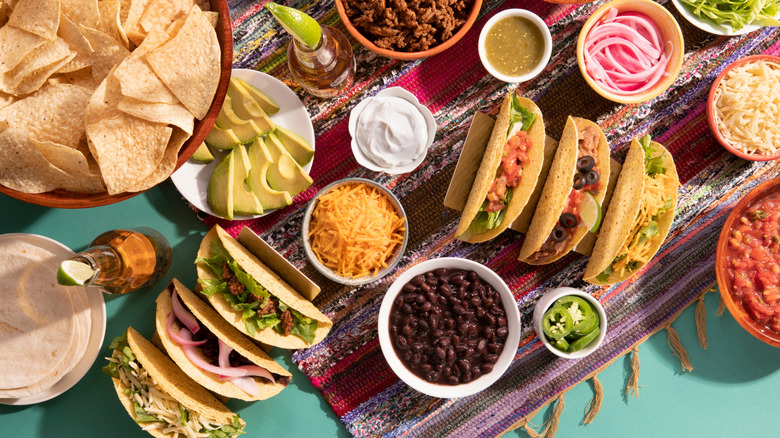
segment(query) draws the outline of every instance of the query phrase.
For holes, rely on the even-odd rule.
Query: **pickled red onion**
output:
[[[192,334],[199,332],[200,327],[197,320],[179,301],[177,293],[175,289],[173,289],[171,299],[173,312],[178,320],[184,325],[185,325]]]
[[[662,42],[663,36],[657,24],[645,14],[635,12],[619,13],[616,8],[611,8],[603,19],[596,23],[585,38],[583,55],[585,63],[585,70],[598,85],[610,93],[621,95],[630,95],[642,92],[650,88],[663,76],[669,75],[665,70],[671,56],[671,41]]]
[[[181,345],[188,345],[197,346],[205,344],[208,340],[195,341],[191,339],[193,338],[186,339],[180,336],[179,333],[182,329],[177,333],[173,328],[173,324],[175,320],[176,322],[176,317],[173,312],[169,316],[167,324],[167,330],[170,337],[175,341]]]
[[[215,366],[211,364],[198,353],[194,346],[190,345],[182,345],[185,354],[193,363],[195,365],[204,370],[221,376],[236,377],[242,377],[247,375],[248,371],[244,369],[233,367],[229,367]],[[190,340],[192,335],[185,327],[179,333],[179,335],[184,338]]]

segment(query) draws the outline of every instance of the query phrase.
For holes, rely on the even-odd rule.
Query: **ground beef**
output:
[[[284,311],[281,315],[281,323],[284,335],[289,335],[294,325],[293,318],[291,313],[289,309]]]
[[[244,292],[245,286],[241,283],[233,272],[226,263],[223,267],[223,271],[221,279],[226,282],[229,291],[233,296],[239,295]]]
[[[358,31],[379,47],[402,52],[414,52],[427,50],[449,39],[465,22],[474,0],[344,0],[344,5],[347,16]]]
[[[275,301],[276,300],[268,299],[267,303],[261,308],[257,311],[258,315],[262,315],[275,313],[279,310],[278,309],[277,305]]]

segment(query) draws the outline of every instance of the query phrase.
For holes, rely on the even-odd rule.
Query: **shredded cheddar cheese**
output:
[[[650,223],[655,215],[662,209],[668,200],[669,186],[673,186],[677,183],[670,175],[660,173],[653,176],[645,174],[645,189],[643,193],[639,212],[633,222],[631,232],[618,253],[621,258],[613,263],[614,273],[619,277],[623,276],[630,265],[634,262],[638,262],[642,265],[646,264],[653,255],[651,248],[656,239],[661,238],[661,234],[657,233],[649,238],[642,239],[643,235],[639,231]]]
[[[309,236],[313,252],[321,263],[330,268],[339,276],[354,278],[370,275],[376,276],[379,271],[387,266],[387,262],[403,242],[405,230],[405,220],[399,216],[395,208],[388,198],[378,189],[361,183],[338,186],[320,198],[312,213]]]

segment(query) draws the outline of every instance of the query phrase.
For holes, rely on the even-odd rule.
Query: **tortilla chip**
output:
[[[216,35],[208,20],[197,7],[193,8],[184,25],[174,38],[164,45],[147,54],[147,60],[157,75],[196,118],[201,119],[206,115],[216,92],[220,74],[220,49]]]
[[[193,6],[193,0],[151,0],[143,14],[140,20],[140,24],[146,33],[150,32],[154,29],[165,29],[172,23],[182,17],[186,17]]]
[[[71,21],[77,25],[83,26],[92,29],[97,29],[100,22],[100,16],[97,0],[61,0],[61,12],[68,17]]]
[[[155,73],[143,55],[145,51],[144,47],[148,44],[148,41],[157,40],[156,37],[150,36],[133,54],[116,67],[115,75],[121,84],[122,90],[122,94],[140,101],[149,102],[173,104],[178,103],[179,99],[172,93]],[[158,35],[165,35],[166,38],[165,32],[160,31]]]
[[[9,71],[18,66],[27,54],[47,41],[46,39],[38,35],[10,26],[5,26],[0,29],[0,74]]]
[[[146,34],[140,24],[140,20],[143,14],[151,0],[132,0],[128,10],[126,19],[122,22],[122,26],[128,38],[137,46],[141,44],[145,38]]]
[[[84,136],[84,112],[91,94],[90,90],[79,86],[64,84],[47,84],[34,94],[26,98],[15,102],[0,111],[0,120],[7,120],[10,126],[26,133],[38,141],[50,141],[69,146],[75,146]]]
[[[244,336],[229,324],[206,303],[174,278],[172,284],[157,297],[156,321],[157,333],[164,348],[176,364],[189,376],[207,389],[223,396],[247,401],[264,400],[277,394],[286,387],[291,374],[272,359],[259,347]],[[253,378],[257,384],[259,395],[253,396],[240,389],[229,380],[221,380],[218,375],[203,370],[192,363],[187,357],[180,345],[175,342],[168,333],[167,326],[168,318],[172,311],[171,288],[175,288],[180,301],[187,309],[221,341],[254,364],[286,379],[273,383],[263,378]]]
[[[53,41],[46,42],[30,52],[21,63],[11,70],[3,74],[2,86],[6,92],[19,95],[32,93],[41,87],[51,75],[74,57],[75,53],[70,50],[68,45],[62,38],[58,38]]]
[[[91,67],[86,67],[72,71],[63,71],[65,66],[62,67],[58,73],[49,78],[49,83],[61,83],[68,84],[85,88],[93,92],[97,88],[98,84],[95,80],[91,72]],[[71,62],[73,62],[78,58],[74,58]]]
[[[81,54],[91,54],[93,49],[89,41],[82,33],[77,24],[72,21],[65,15],[61,13],[60,24],[57,33],[58,36],[67,42],[71,49],[76,51]]]
[[[77,149],[51,142],[35,142],[39,152],[50,163],[68,175],[68,178],[64,180],[59,188],[72,192],[83,193],[96,193],[104,191],[105,189],[99,174],[91,171],[89,162],[87,157]]]
[[[67,174],[48,162],[38,150],[33,139],[23,131],[11,127],[0,133],[0,184],[12,189],[25,193],[40,193],[50,191],[61,187],[68,178]]]
[[[211,242],[218,238],[227,251],[243,269],[272,294],[287,305],[309,318],[318,321],[318,327],[315,332],[315,337],[311,345],[296,335],[285,336],[276,332],[270,328],[259,330],[254,337],[249,334],[242,318],[242,313],[234,310],[219,292],[208,299],[220,315],[241,332],[264,344],[290,349],[306,348],[319,342],[326,336],[332,326],[332,321],[288,284],[254,255],[218,225],[214,225],[201,242],[198,253],[198,257],[208,257],[211,252]],[[199,279],[206,279],[215,278],[213,271],[200,262],[196,265]]]
[[[190,136],[181,130],[174,127],[170,140],[166,148],[162,158],[156,169],[136,184],[128,188],[128,192],[137,192],[146,190],[158,184],[168,178],[173,172],[176,166],[178,159],[178,154],[182,146]]]
[[[5,93],[1,91],[0,92],[0,110],[10,105],[14,102],[16,101],[16,97],[10,94]],[[4,128],[1,124],[0,126],[0,130],[1,132]],[[1,123],[3,121],[1,120],[0,120]]]
[[[105,119],[120,115],[122,113],[118,109],[119,102],[122,98],[121,90],[119,82],[112,71],[101,83],[94,92],[90,98],[84,115],[85,119],[89,123],[93,123]]]
[[[123,97],[118,104],[118,109],[126,113],[145,120],[173,125],[179,127],[189,135],[191,135],[194,127],[194,119],[192,115],[181,103],[171,104],[146,102],[128,97]]]
[[[5,3],[1,1],[0,2],[0,27],[4,26],[7,22],[10,15],[12,11],[10,7]]]
[[[98,164],[109,194],[111,195],[124,192],[150,174],[159,165],[171,135],[173,129],[162,124],[149,122],[124,114],[119,115],[86,125],[87,136],[90,143],[90,149]]]
[[[7,24],[40,36],[48,40],[55,40],[59,24],[60,12],[60,0],[20,0],[14,8],[10,16]]]
[[[80,27],[81,31],[90,42],[94,50],[91,60],[92,66],[92,73],[96,83],[101,83],[112,69],[130,55],[130,51],[114,38],[102,32],[84,27]]]
[[[103,0],[98,3],[98,6],[100,14],[100,22],[97,29],[114,38],[127,48],[131,47],[128,39],[121,25],[120,18],[120,9],[121,5],[119,0]]]

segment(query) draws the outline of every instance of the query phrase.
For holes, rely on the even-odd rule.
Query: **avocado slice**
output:
[[[245,145],[238,145],[231,153],[235,155],[234,160],[233,200],[233,210],[235,214],[244,215],[263,214],[263,208],[254,193],[246,188],[245,181],[248,176],[250,168],[250,163]]]
[[[284,148],[276,136],[272,133],[267,136],[265,144],[273,162],[269,168],[267,174],[268,183],[270,187],[276,190],[285,191],[289,192],[292,197],[308,188],[314,182],[308,174],[289,154]]]
[[[240,144],[242,144],[232,129],[223,129],[214,124],[208,134],[205,141],[208,145],[216,148],[226,150],[231,149]]]
[[[236,115],[232,108],[232,102],[229,96],[225,96],[225,100],[216,120],[216,126],[225,129],[231,129],[236,135],[239,140],[242,144],[250,142],[256,138],[269,132],[260,127],[252,120],[245,120]]]
[[[203,164],[207,164],[213,161],[214,157],[210,150],[205,142],[202,142],[190,158],[190,161],[197,163]]]
[[[234,173],[234,155],[232,150],[219,162],[212,173],[209,183],[207,200],[210,207],[217,215],[232,220],[233,218],[233,195]]]
[[[235,82],[241,84],[246,90],[248,94],[267,114],[272,115],[278,112],[280,108],[272,99],[256,87],[244,80],[239,78],[232,78],[231,76],[231,81],[235,80]]]
[[[249,147],[248,154],[251,167],[250,166],[249,175],[246,181],[248,186],[254,192],[263,208],[267,210],[281,208],[292,204],[292,197],[288,192],[275,190],[268,185],[267,176],[267,172],[272,163],[270,155],[262,139],[258,137]]]
[[[300,166],[306,166],[313,158],[314,150],[310,144],[299,135],[283,127],[277,125],[275,133],[280,142]]]
[[[247,92],[245,87],[232,78],[228,88],[227,94],[231,99],[232,108],[235,114],[242,119],[254,121],[257,126],[266,134],[270,132],[275,128],[275,124],[264,111]]]

